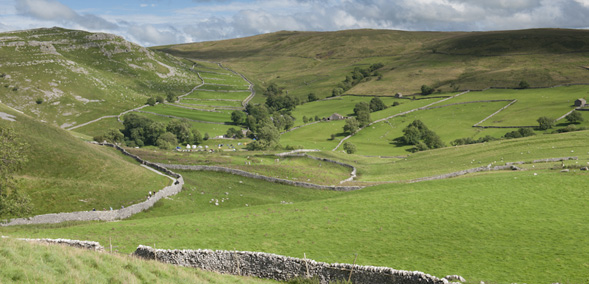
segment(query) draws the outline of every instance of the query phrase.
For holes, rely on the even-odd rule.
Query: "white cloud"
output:
[[[53,21],[60,23],[71,23],[90,29],[117,29],[116,25],[107,21],[100,17],[92,14],[87,14],[81,15],[70,8],[55,0],[16,0],[16,10],[18,14],[40,20]]]

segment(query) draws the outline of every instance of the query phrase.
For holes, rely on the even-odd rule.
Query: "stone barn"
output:
[[[575,106],[578,107],[584,107],[586,104],[586,100],[582,98],[580,98],[575,101]]]
[[[327,118],[328,121],[341,120],[343,120],[345,117],[337,113],[335,113],[333,114]]]
[[[393,96],[396,98],[403,98],[403,95],[401,93],[397,93]]]

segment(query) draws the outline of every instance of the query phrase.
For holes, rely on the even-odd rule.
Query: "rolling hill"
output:
[[[586,83],[589,47],[588,30],[536,29],[532,30],[481,32],[414,32],[383,30],[354,30],[331,32],[280,32],[244,38],[212,42],[205,42],[158,47],[154,48],[177,56],[220,61],[251,78],[261,88],[273,83],[283,86],[292,94],[302,98],[312,91],[320,97],[330,96],[332,90],[356,67],[366,67],[374,63],[383,63],[384,67],[380,69],[383,79],[374,79],[358,84],[345,94],[389,96],[398,92],[410,94],[419,92],[422,85],[429,85],[444,92],[471,89],[483,89],[489,87],[517,87],[520,81],[525,80],[533,87],[545,87],[563,84]]]
[[[89,121],[104,115],[115,115],[125,110],[145,104],[147,97],[160,95],[165,97],[168,92],[179,96],[190,90],[200,82],[197,76],[189,70],[193,64],[161,53],[152,51],[127,41],[121,37],[109,34],[95,33],[57,28],[50,28],[0,33],[0,100],[4,103],[54,125],[58,125],[64,128]]]

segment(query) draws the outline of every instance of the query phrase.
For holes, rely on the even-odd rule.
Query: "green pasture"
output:
[[[246,91],[248,90],[248,86],[225,85],[218,85],[211,83],[205,83],[200,89],[204,90],[217,91]]]
[[[332,163],[319,161],[304,157],[278,157],[273,154],[264,154],[248,152],[231,152],[226,145],[232,145],[239,149],[238,142],[248,143],[247,139],[236,140],[212,139],[203,144],[217,150],[219,144],[223,144],[222,149],[231,153],[222,152],[213,154],[201,152],[181,152],[169,151],[167,152],[136,149],[128,149],[133,153],[150,161],[159,163],[193,165],[214,165],[237,169],[252,173],[278,178],[296,181],[327,185],[338,185],[341,181],[350,177],[351,169],[343,166]]]
[[[157,283],[161,282],[176,283],[275,283],[274,281],[245,277],[226,275],[190,268],[165,264],[155,261],[148,261],[127,255],[119,254],[99,253],[82,249],[58,245],[36,244],[20,240],[0,239],[0,264],[3,268],[0,272],[0,283],[61,283],[65,282],[80,283],[128,283],[151,282]],[[108,246],[106,242],[101,245]]]
[[[587,280],[588,241],[585,237],[589,230],[584,218],[589,195],[579,185],[587,179],[587,173],[541,170],[535,176],[530,171],[490,174],[431,182],[383,185],[348,193],[315,191],[276,185],[265,187],[248,185],[257,181],[216,173],[182,173],[188,178],[184,192],[131,219],[113,223],[88,223],[1,228],[2,235],[86,239],[107,243],[109,239],[124,252],[130,252],[139,244],[154,244],[159,248],[195,249],[199,248],[261,251],[299,257],[304,254],[311,259],[330,262],[352,262],[356,253],[358,264],[385,266],[408,270],[418,270],[442,277],[449,274],[458,274],[473,282],[514,283],[581,283]],[[219,206],[207,202],[211,199],[219,199]]]
[[[530,137],[489,142],[485,143],[443,148],[434,150],[412,153],[407,152],[406,156],[395,159],[378,159],[356,155],[350,155],[339,152],[326,151],[310,153],[310,155],[338,160],[355,166],[358,170],[358,182],[404,181],[424,177],[434,176],[489,165],[504,165],[508,162],[522,162],[530,163],[534,160],[561,157],[578,157],[579,160],[565,162],[566,165],[586,165],[589,160],[589,150],[586,146],[586,142],[589,137],[589,131],[581,131],[558,134],[540,134]],[[561,162],[548,163],[556,167],[561,167]]]
[[[471,137],[479,137],[489,135],[499,137],[513,129],[486,129],[474,128],[471,126],[478,122],[501,107],[505,106],[509,102],[491,102],[489,103],[463,104],[434,109],[417,111],[390,119],[386,122],[382,122],[370,126],[358,132],[347,141],[356,144],[359,154],[368,155],[393,156],[406,155],[409,148],[401,143],[397,144],[394,140],[403,136],[402,130],[414,120],[420,120],[430,129],[437,133],[448,146],[450,146],[450,142],[458,138]]]
[[[103,134],[110,129],[122,129],[123,125],[118,122],[117,118],[105,118],[96,122],[74,129],[73,131],[87,135],[91,137],[97,136]]]
[[[201,77],[202,77],[206,84],[220,84],[238,86],[242,86],[246,88],[249,87],[249,83],[248,83],[240,76],[234,74],[230,74],[226,75],[227,74],[205,73],[201,73]]]
[[[187,100],[183,100],[182,99],[181,104],[186,106],[199,108],[202,107],[227,107],[242,108],[242,104],[241,101],[216,100],[199,100],[189,99]]]
[[[169,105],[161,104],[156,105],[148,107],[142,109],[143,111],[152,112],[165,115],[169,115],[177,117],[190,119],[194,120],[214,122],[225,122],[230,123],[230,111],[222,111],[214,112],[200,111],[196,110],[177,107]]]
[[[320,122],[291,131],[281,135],[280,140],[280,144],[286,147],[288,145],[295,147],[297,146],[301,146],[306,149],[332,150],[339,142],[342,139],[348,135],[343,133],[343,127],[346,121],[340,120],[341,121],[325,122]],[[335,134],[335,139],[331,141],[331,134]]]
[[[198,122],[192,121],[188,121],[192,126],[194,128],[198,130],[203,136],[208,133],[211,138],[215,136],[224,135],[230,127],[237,128],[239,126],[224,124],[215,124]],[[174,119],[153,114],[145,113],[138,113],[139,115],[147,117],[155,121],[161,122],[167,124],[170,120]]]
[[[122,155],[114,149],[86,143],[70,135],[67,131],[38,122],[27,116],[19,114],[0,104],[0,111],[14,115],[17,120],[13,122],[0,119],[0,127],[13,128],[21,141],[28,144],[26,155],[28,159],[22,170],[16,174],[23,190],[30,195],[34,207],[32,214],[39,214],[98,209],[125,206],[142,201],[145,197],[147,192],[158,190],[171,183],[170,179],[156,174],[151,171],[140,166],[133,160]]]
[[[484,100],[510,100],[517,99],[518,101],[482,124],[484,126],[538,126],[536,120],[542,116],[546,116],[555,119],[565,114],[574,108],[574,101],[579,98],[589,98],[589,86],[570,86],[568,87],[563,87],[543,89],[528,89],[518,90],[510,89],[506,90],[502,89],[492,89],[481,92],[472,92],[462,95],[446,102],[451,103]],[[565,119],[559,122],[566,122]]]
[[[226,100],[235,100],[242,101],[246,99],[251,93],[249,91],[237,92],[220,92],[210,91],[198,90],[183,98],[184,99],[186,98],[204,100],[219,100],[217,99]]]

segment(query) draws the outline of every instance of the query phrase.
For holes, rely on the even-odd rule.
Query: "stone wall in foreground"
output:
[[[435,284],[448,283],[448,280],[439,278],[422,272],[397,270],[386,267],[363,266],[359,265],[317,262],[313,260],[296,258],[260,252],[209,250],[162,250],[140,245],[133,255],[143,258],[188,267],[192,267],[221,273],[272,279],[280,281],[285,281],[297,277],[318,277],[322,283],[328,283],[338,280],[350,280],[354,283],[410,284]]]

